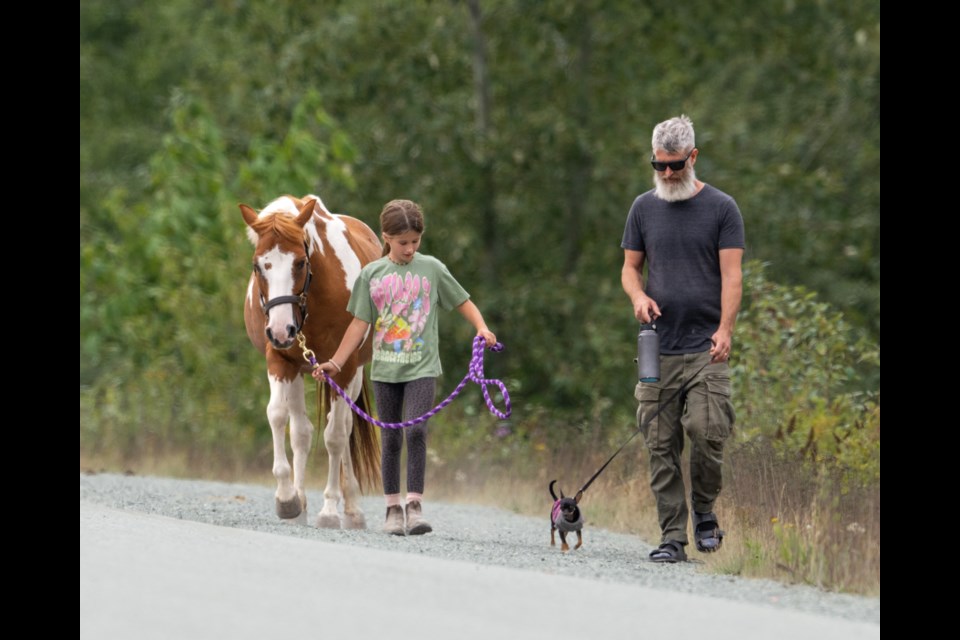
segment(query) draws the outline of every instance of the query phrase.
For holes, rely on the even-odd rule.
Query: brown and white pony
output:
[[[245,204],[239,205],[255,249],[244,309],[245,328],[252,343],[265,355],[271,394],[266,413],[272,430],[274,455],[273,473],[277,480],[276,511],[280,519],[304,521],[306,517],[305,471],[314,428],[306,412],[303,376],[310,371],[296,336],[301,332],[320,363],[333,356],[352,317],[346,309],[353,285],[363,265],[381,256],[381,246],[376,234],[364,222],[348,216],[330,213],[318,197],[309,195],[302,199],[286,196],[276,199],[258,213]],[[364,484],[371,486],[379,482],[379,444],[374,426],[356,417],[348,405],[325,384],[319,388],[329,401],[324,440],[330,461],[323,505],[315,525],[326,528],[366,528],[364,515],[357,502]],[[369,340],[345,362],[334,380],[363,405],[363,365],[371,359],[371,349]],[[285,449],[285,434],[288,421],[293,459],[292,470]],[[342,524],[338,508],[342,497],[344,503]]]

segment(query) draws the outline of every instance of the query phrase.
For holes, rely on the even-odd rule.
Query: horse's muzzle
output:
[[[297,330],[295,326],[291,325],[287,325],[287,335],[285,340],[281,340],[274,336],[273,332],[269,327],[265,329],[265,333],[268,340],[276,349],[285,350],[291,348],[294,343]]]

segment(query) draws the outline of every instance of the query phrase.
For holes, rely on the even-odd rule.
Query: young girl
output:
[[[363,342],[372,326],[373,356],[371,374],[380,421],[397,422],[417,418],[433,408],[437,377],[441,372],[438,345],[438,308],[458,310],[490,347],[496,343],[496,336],[488,329],[479,310],[441,261],[417,252],[424,230],[423,214],[418,204],[408,200],[392,200],[385,205],[379,218],[384,246],[383,257],[365,266],[356,280],[347,309],[354,317],[333,357],[313,372],[315,378],[322,379],[321,372],[336,373],[344,362]],[[422,514],[426,452],[427,422],[412,427],[382,430],[382,477],[386,503],[385,532],[395,535],[421,535],[433,530]],[[407,491],[404,511],[400,490],[400,460],[404,437],[407,445]]]

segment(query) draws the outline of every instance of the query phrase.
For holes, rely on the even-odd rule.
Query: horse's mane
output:
[[[295,218],[299,213],[293,201],[288,198],[281,198],[267,206],[261,213],[259,218],[248,228],[251,240],[255,245],[262,238],[272,234],[278,241],[283,240],[297,241],[303,237],[303,229],[296,224]]]

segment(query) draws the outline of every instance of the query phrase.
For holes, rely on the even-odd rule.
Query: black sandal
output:
[[[675,541],[666,541],[657,548],[650,552],[649,559],[651,562],[664,563],[670,563],[685,562],[687,559],[683,544]]]
[[[694,522],[694,537],[697,550],[703,553],[709,553],[718,551],[722,545],[724,533],[719,527],[716,515],[712,512],[702,514],[694,512],[693,516]]]

